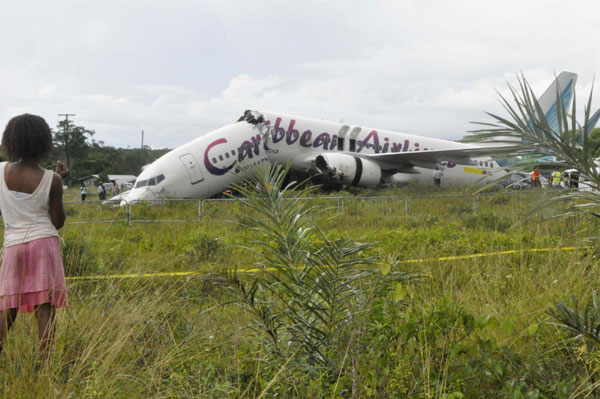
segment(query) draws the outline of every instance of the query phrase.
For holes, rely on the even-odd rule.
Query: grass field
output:
[[[187,222],[127,222],[124,209],[91,204],[68,204],[69,222],[102,220],[114,223],[68,224],[63,228],[65,267],[68,276],[83,276],[182,271],[204,272],[193,276],[68,281],[70,307],[59,310],[55,348],[47,364],[38,364],[33,316],[20,316],[8,337],[0,363],[0,396],[8,398],[289,398],[579,398],[600,396],[597,388],[600,375],[600,356],[595,345],[554,324],[547,310],[562,300],[570,304],[571,296],[585,303],[599,282],[600,273],[594,243],[585,239],[598,234],[596,221],[576,216],[544,221],[541,214],[522,220],[541,195],[499,195],[480,197],[474,214],[473,197],[422,198],[411,200],[408,213],[405,199],[360,200],[345,192],[345,201],[313,199],[322,209],[310,213],[306,223],[320,227],[327,240],[343,239],[374,244],[356,255],[375,260],[371,267],[381,275],[369,274],[352,284],[359,294],[344,306],[348,316],[336,319],[336,329],[329,334],[322,361],[288,338],[298,326],[288,325],[276,342],[266,339],[267,331],[222,271],[250,269],[262,261],[259,251],[261,238],[257,231],[237,223],[240,215],[249,213],[239,202],[204,203],[202,219],[198,220],[198,202],[133,206],[131,218],[147,220],[179,219]],[[379,195],[423,196],[441,193],[387,190]],[[471,258],[466,255],[518,249],[518,253]],[[239,273],[240,284],[247,286],[262,273]],[[570,251],[529,252],[535,248],[574,247],[589,247]],[[413,277],[394,283],[385,283],[389,271]],[[317,248],[322,243],[317,235],[311,239]],[[257,304],[267,313],[270,303]],[[76,193],[68,192],[65,199],[75,199]],[[449,190],[440,194],[465,194]],[[352,194],[373,195],[373,191]],[[451,260],[437,259],[457,255]]]

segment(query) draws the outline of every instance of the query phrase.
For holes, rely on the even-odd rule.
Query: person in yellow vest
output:
[[[561,176],[561,172],[558,170],[554,170],[551,175],[552,181],[552,186],[554,187],[558,187],[560,186]]]

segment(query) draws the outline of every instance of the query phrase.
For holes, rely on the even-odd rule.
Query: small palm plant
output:
[[[294,189],[295,183],[285,184],[286,169],[278,165],[265,164],[257,166],[246,184],[238,184],[234,187],[244,198],[239,200],[253,214],[241,217],[241,225],[256,232],[256,239],[247,245],[247,249],[258,253],[260,261],[256,266],[258,273],[226,272],[225,286],[237,297],[238,304],[252,316],[252,328],[262,339],[270,354],[281,359],[302,358],[310,365],[318,367],[333,375],[341,368],[353,335],[361,329],[356,326],[364,321],[371,301],[397,284],[403,284],[419,276],[397,271],[393,260],[380,269],[372,267],[378,260],[366,254],[374,245],[354,242],[347,239],[330,239],[317,227],[311,225],[310,218],[320,210],[301,199],[314,191],[314,187]]]
[[[598,300],[596,290],[594,290],[590,301],[581,309],[576,299],[572,297],[572,307],[567,306],[564,302],[560,302],[553,308],[549,310],[549,314],[555,319],[559,321],[558,325],[569,329],[578,335],[580,335],[600,345],[600,304]]]
[[[600,186],[600,169],[595,159],[600,155],[598,150],[594,151],[590,145],[589,136],[600,115],[600,110],[591,116],[591,103],[593,88],[585,105],[583,125],[576,121],[576,102],[574,98],[570,111],[560,99],[561,88],[557,88],[557,101],[558,131],[552,129],[528,83],[522,75],[518,80],[519,88],[510,87],[513,104],[501,95],[501,102],[511,118],[506,118],[487,113],[496,121],[492,123],[478,123],[484,127],[473,132],[468,141],[476,142],[514,144],[514,155],[529,155],[529,159],[516,164],[512,171],[532,169],[537,163],[536,159],[546,156],[553,156],[566,168],[576,169],[586,181],[584,190],[568,191],[541,204],[540,208],[559,203],[567,203],[555,217],[559,217],[575,213],[582,213],[599,218],[600,195],[597,190]],[[600,343],[600,307],[594,290],[593,297],[584,308],[580,308],[575,298],[571,308],[561,301],[548,311],[560,326],[567,328],[580,336],[587,338],[596,343]]]

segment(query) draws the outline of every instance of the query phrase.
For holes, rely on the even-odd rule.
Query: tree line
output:
[[[142,148],[119,148],[105,145],[103,141],[94,139],[95,131],[76,125],[71,120],[58,122],[56,129],[52,129],[53,143],[53,149],[48,159],[46,167],[54,169],[57,159],[67,162],[67,142],[68,142],[72,184],[78,184],[78,179],[95,174],[102,176],[113,174],[139,175],[143,165],[151,163],[171,149],[152,149],[146,145]]]

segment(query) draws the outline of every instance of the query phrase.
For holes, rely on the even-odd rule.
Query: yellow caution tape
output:
[[[466,259],[486,257],[490,256],[507,255],[514,254],[522,252],[545,252],[568,251],[573,251],[579,249],[587,249],[590,247],[563,247],[561,248],[536,248],[525,250],[510,250],[477,254],[451,256],[436,258],[415,259],[402,261],[404,263],[419,263],[435,261],[444,261]]]
[[[524,250],[510,250],[475,254],[450,256],[435,258],[412,259],[401,261],[403,263],[412,263],[439,262],[455,260],[469,259],[503,255],[508,255],[526,252],[545,252],[574,251],[580,249],[588,249],[591,247],[564,247],[560,248],[536,248]],[[120,279],[143,278],[170,277],[182,277],[204,275],[210,273],[205,271],[184,271],[182,272],[166,272],[144,273],[133,273],[125,274],[103,275],[77,276],[66,277],[66,280],[101,280]],[[253,268],[247,269],[237,270],[237,273],[254,273],[262,271],[274,271],[277,269],[271,268]]]

